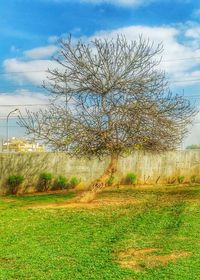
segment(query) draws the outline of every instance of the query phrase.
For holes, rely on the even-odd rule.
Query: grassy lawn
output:
[[[79,205],[75,207],[69,207],[64,204],[76,195],[74,193],[41,195],[17,197],[12,196],[0,198],[0,280],[19,279],[71,280],[76,279],[114,280],[119,279],[150,279],[154,280],[161,279],[183,279],[187,280],[200,279],[200,221],[200,186],[167,186],[165,187],[131,187],[105,190],[93,203],[86,205]]]

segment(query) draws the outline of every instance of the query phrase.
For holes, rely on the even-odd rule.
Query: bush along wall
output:
[[[20,186],[21,186],[24,180],[24,177],[21,175],[10,175],[7,179],[7,183],[8,189],[7,194],[12,194],[14,195],[18,194]]]
[[[5,194],[8,190],[7,180],[9,176],[22,174],[25,178],[25,179],[18,188],[23,190],[23,187],[27,187],[27,192],[32,192],[37,191],[39,177],[42,172],[47,172],[53,174],[53,178],[49,181],[41,185],[42,190],[56,188],[67,188],[78,183],[72,181],[70,185],[70,181],[72,177],[81,178],[81,180],[85,185],[89,185],[94,180],[100,176],[106,168],[109,162],[109,157],[102,160],[94,158],[90,160],[86,159],[81,159],[69,158],[63,153],[8,153],[10,154],[0,153],[0,194]],[[199,183],[200,181],[200,151],[192,151],[188,150],[186,151],[168,152],[160,154],[153,154],[141,151],[137,151],[127,157],[120,158],[118,168],[118,172],[115,176],[120,184],[122,178],[125,179],[128,172],[136,174],[137,176],[135,183],[140,184],[178,184],[177,176],[185,176],[184,182]],[[60,176],[64,176],[68,179],[67,183],[64,178],[57,178]]]

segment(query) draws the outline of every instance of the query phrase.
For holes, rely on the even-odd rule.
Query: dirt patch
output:
[[[38,195],[36,196],[41,196],[57,194],[66,194],[70,192],[71,191],[75,191],[71,189],[65,189],[63,190],[48,190],[44,192],[40,192],[36,191],[28,193],[22,194],[23,197],[23,195],[27,196],[31,196],[29,197],[33,196]]]
[[[116,197],[113,197],[109,198],[101,198],[95,201],[100,205],[121,205],[134,204],[138,204],[146,202],[146,200],[145,199],[133,198],[124,198]]]
[[[0,263],[10,262],[14,262],[16,260],[14,258],[10,258],[2,257],[4,258],[0,258]]]
[[[66,203],[48,203],[44,204],[40,203],[27,206],[25,207],[27,208],[36,209],[40,209],[57,208],[93,208],[97,207],[93,204],[95,203],[80,203],[74,202],[68,203],[64,202]]]
[[[115,197],[107,199],[107,198],[96,199],[88,203],[80,202],[72,202],[74,201],[69,202],[51,203],[45,204],[39,203],[26,206],[26,208],[36,209],[37,208],[43,208],[41,209],[50,208],[95,208],[107,206],[116,206],[132,204],[138,204],[143,203],[146,201],[138,199],[131,198],[133,199],[113,198]]]
[[[184,201],[187,202],[191,202],[189,203],[193,202],[195,203],[200,201],[200,197],[196,195],[197,196],[193,195],[189,196],[180,194],[170,194],[172,195],[167,194],[167,193],[166,191],[166,195],[162,195],[158,196],[158,199],[157,200],[161,206],[162,205],[167,204],[175,202],[180,202]]]
[[[180,241],[184,240],[183,241],[189,240],[188,239],[188,237],[177,237],[176,239]]]
[[[165,255],[160,254],[160,250],[156,248],[145,248],[141,249],[131,249],[125,252],[124,251],[119,253],[118,257],[118,261],[121,266],[127,268],[129,268],[140,271],[145,268],[150,268],[163,265],[167,265],[170,262],[174,262],[178,259],[180,258],[189,256],[191,254],[188,252],[173,252],[169,254]]]
[[[6,198],[3,197],[3,201],[7,203],[14,202],[15,200],[14,199]]]

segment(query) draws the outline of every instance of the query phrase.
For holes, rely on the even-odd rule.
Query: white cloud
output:
[[[144,38],[150,39],[156,45],[162,42],[163,48],[162,61],[160,67],[167,72],[171,79],[176,80],[191,79],[195,79],[200,78],[200,73],[196,69],[194,72],[193,68],[200,66],[200,60],[194,58],[200,57],[200,50],[197,46],[197,39],[193,37],[188,38],[188,31],[191,35],[191,27],[186,25],[184,29],[178,26],[177,27],[163,26],[159,27],[141,26],[131,26],[117,29],[109,31],[104,31],[98,32],[90,39],[99,38],[116,38],[120,34],[125,35],[128,40],[137,40],[141,34]],[[179,43],[179,36],[185,38]],[[200,81],[196,81],[196,83],[200,83]],[[187,80],[187,84],[189,83]]]
[[[186,147],[193,144],[198,144],[199,146],[200,142],[200,123],[196,124],[192,127],[192,128],[189,134],[186,138],[184,142],[184,147]]]
[[[189,28],[187,31],[186,29],[185,36],[188,37],[195,39],[199,39],[200,37],[200,27],[198,26],[199,27]]]
[[[44,108],[47,106],[45,105],[49,103],[49,97],[39,92],[35,92],[29,91],[25,89],[21,89],[13,92],[7,93],[1,93],[0,96],[0,117],[4,116],[5,117],[8,113],[17,108],[21,111],[22,115],[26,113],[26,109],[31,109],[31,111],[36,111],[40,108]],[[32,105],[31,107],[25,105]],[[9,105],[9,107],[8,107],[4,105]],[[36,105],[34,107],[34,104],[38,104]]]
[[[24,51],[23,54],[27,57],[33,59],[39,59],[48,57],[52,55],[57,51],[57,47],[54,45],[50,45],[48,46],[35,48],[30,50]]]
[[[176,84],[182,87],[186,85],[200,84],[200,58],[200,51],[199,47],[200,39],[200,24],[188,23],[184,25],[172,26],[130,26],[108,31],[101,31],[88,38],[83,38],[86,42],[96,37],[101,38],[115,38],[119,34],[125,35],[128,40],[136,40],[142,34],[144,38],[148,38],[156,43],[155,45],[162,42],[164,47],[163,60],[161,66],[168,74],[171,80],[182,82]],[[46,78],[47,74],[46,70],[49,68],[52,69],[60,67],[56,62],[46,59],[37,59],[39,58],[43,58],[52,51],[55,49],[51,46],[41,47],[24,52],[25,57],[20,59],[13,58],[11,59],[6,59],[3,64],[5,72],[9,73],[8,78],[17,82],[22,85],[28,82],[35,85],[41,85]],[[35,93],[24,91],[19,91],[13,93],[0,95],[0,104],[13,104],[42,103],[48,98],[39,93]],[[185,141],[186,145],[194,143],[198,143],[200,135],[199,128],[199,124],[195,124],[189,137]],[[49,42],[59,39],[56,36],[49,37]],[[5,114],[8,112],[8,108],[6,108],[0,112]]]
[[[194,125],[190,128],[188,136],[184,139],[183,146],[186,147],[193,144],[200,144],[200,113],[199,111],[195,118],[193,124]],[[198,108],[200,109],[200,104],[198,98],[197,99],[194,103],[197,107]]]
[[[6,59],[3,64],[6,73],[7,72],[8,73],[7,77],[11,80],[17,81],[19,85],[20,83],[22,86],[24,82],[29,82],[35,85],[41,85],[48,75],[47,70],[57,68],[58,66],[56,62],[49,60],[35,60],[25,61],[12,58],[13,59]]]
[[[0,96],[0,138],[6,139],[6,129],[7,127],[6,118],[9,113],[11,113],[9,119],[8,125],[9,133],[9,137],[20,137],[25,136],[25,129],[17,124],[18,117],[19,115],[19,111],[13,112],[15,109],[19,109],[22,115],[25,116],[27,115],[26,109],[28,109],[34,112],[38,111],[40,109],[45,109],[49,103],[49,97],[39,92],[34,92],[28,91],[25,89],[21,89],[23,90],[18,90],[13,92],[7,93],[1,93]],[[9,105],[9,108],[8,106],[4,105]],[[32,106],[27,106],[30,105]]]
[[[94,39],[95,37],[100,38],[116,38],[119,33],[125,35],[128,40],[137,40],[140,35],[153,41],[156,45],[162,42],[164,50],[162,56],[163,58],[160,67],[167,73],[171,80],[178,81],[184,81],[179,85],[187,85],[196,83],[200,83],[200,58],[200,54],[198,32],[200,32],[200,25],[189,23],[184,26],[178,25],[180,26],[153,26],[155,27],[147,26],[130,26],[108,31],[101,31],[88,38],[83,38],[83,40],[88,41]],[[8,75],[9,79],[16,80],[20,85],[27,81],[36,85],[41,85],[46,78],[47,74],[45,71],[49,68],[54,69],[60,66],[54,61],[46,59],[37,59],[53,52],[56,48],[53,44],[45,47],[40,47],[24,52],[25,59],[8,59],[4,61],[4,68],[7,73],[12,72],[19,72]],[[28,56],[31,60],[26,60]]]

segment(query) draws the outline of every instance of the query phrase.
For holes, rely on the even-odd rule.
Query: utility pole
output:
[[[183,96],[184,96],[185,90],[183,88],[182,91]],[[182,140],[181,149],[182,151],[183,149],[183,142]],[[182,120],[183,122],[183,119]],[[181,123],[181,125],[182,125],[182,124]]]
[[[6,120],[6,131],[7,145],[7,153],[9,151],[9,147],[8,143],[9,139],[8,127],[8,123],[10,115],[15,112],[19,111],[19,109],[17,108],[13,110],[8,113]]]

